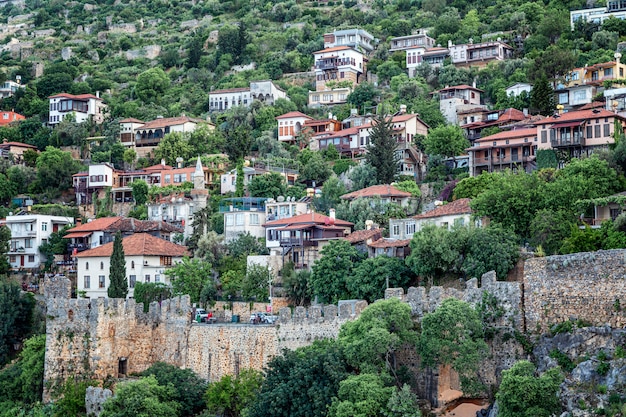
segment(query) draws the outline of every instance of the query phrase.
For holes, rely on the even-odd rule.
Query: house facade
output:
[[[469,156],[469,170],[470,176],[475,176],[479,175],[483,172],[488,172],[501,171],[506,169],[517,170],[522,170],[526,172],[530,172],[536,168],[536,152],[538,147],[537,128],[531,127],[514,130],[505,131],[478,139],[473,142],[473,146],[467,149]]]
[[[513,48],[501,40],[487,42],[462,44],[456,45],[449,43],[448,47],[452,64],[458,67],[473,67],[484,68],[491,62],[509,59],[513,53]]]
[[[416,47],[430,48],[435,46],[435,39],[431,38],[427,33],[426,29],[419,29],[410,35],[391,38],[389,51],[392,52],[407,50]]]
[[[10,80],[8,80],[0,84],[0,99],[1,99],[13,96],[20,88],[25,88],[25,85],[23,85],[18,82]]]
[[[342,46],[346,46],[363,53],[368,54],[373,51],[375,40],[374,36],[365,30],[357,28],[336,30],[331,33],[324,34],[324,48],[330,48]]]
[[[481,95],[483,91],[468,85],[459,85],[457,86],[447,87],[440,90],[438,92],[440,103],[440,110],[446,119],[450,124],[459,124],[457,113],[464,110],[475,108],[481,105]]]
[[[49,97],[49,115],[48,124],[53,126],[61,122],[68,114],[73,114],[76,123],[82,123],[91,119],[97,124],[101,124],[104,120],[107,106],[99,96],[99,92],[95,95],[89,94],[74,95],[66,93],[61,93]]]
[[[14,164],[20,164],[24,162],[23,158],[24,152],[30,150],[39,153],[38,147],[29,144],[18,142],[7,142],[6,139],[4,143],[0,143],[0,156],[6,159],[8,158],[12,158]]]
[[[187,248],[153,236],[146,233],[136,233],[122,239],[126,265],[126,276],[129,288],[128,297],[132,298],[134,294],[134,287],[137,282],[148,283],[159,283],[170,284],[170,280],[165,273],[168,269],[180,262],[187,253]],[[110,259],[113,252],[113,241],[99,247],[81,252],[76,255],[77,261],[77,293],[83,293],[86,298],[108,297],[107,292],[110,285]]]
[[[576,21],[581,20],[585,22],[597,23],[601,25],[603,22],[611,16],[618,19],[626,19],[626,4],[618,0],[608,0],[605,7],[600,7],[584,9],[579,9],[570,11],[570,21],[571,29],[574,30],[575,28]]]
[[[181,133],[189,133],[195,131],[199,124],[204,123],[211,128],[215,128],[212,124],[200,119],[191,118],[184,115],[183,116],[168,118],[159,117],[134,128],[134,143],[135,149],[139,157],[145,157],[158,145],[165,135],[176,132]],[[124,124],[127,126],[137,124],[129,121]]]
[[[239,198],[228,198],[220,200],[219,212],[223,214],[224,218],[224,241],[227,242],[234,240],[241,234],[248,233],[255,237],[260,238],[265,237],[265,231],[263,227],[266,221],[266,210],[265,206],[266,198],[244,197]]]
[[[38,214],[20,214],[6,217],[5,224],[11,231],[11,238],[9,244],[9,249],[7,253],[8,259],[12,269],[17,270],[27,269],[31,270],[38,269],[46,260],[39,250],[40,245],[47,242],[51,234],[60,230],[66,226],[74,223],[74,219],[69,217],[44,215]]]
[[[135,131],[146,123],[138,119],[132,118],[126,118],[119,121],[120,129],[119,138],[121,143],[126,146],[135,146]]]
[[[422,46],[414,46],[406,50],[406,65],[408,74],[411,79],[417,76],[417,68],[421,65],[425,63],[434,68],[439,68],[443,66],[444,60],[451,54],[447,48],[435,47],[426,48]]]
[[[411,193],[399,190],[392,185],[386,184],[381,185],[376,185],[372,186],[345,194],[340,197],[342,200],[353,201],[360,198],[379,198],[383,204],[388,204],[393,203],[405,208],[410,204],[412,197]]]
[[[5,126],[11,123],[21,120],[25,120],[25,116],[22,115],[13,111],[0,111],[0,127]]]
[[[270,256],[280,258],[283,266],[288,262],[293,262],[296,269],[309,269],[319,259],[322,248],[332,240],[342,239],[352,231],[353,223],[334,218],[334,210],[330,210],[332,215],[328,216],[313,212],[299,215],[290,218],[268,221],[265,225],[266,246],[270,251]]]
[[[249,87],[216,90],[209,92],[209,112],[221,112],[239,106],[249,107],[253,101],[261,101],[271,106],[278,98],[288,99],[286,92],[276,85],[270,80],[263,80],[261,81],[251,81]]]
[[[297,137],[303,129],[305,122],[315,119],[298,111],[293,111],[276,117],[278,128],[278,140],[282,142],[295,143]]]

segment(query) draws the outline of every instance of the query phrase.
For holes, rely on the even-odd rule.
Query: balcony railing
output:
[[[280,238],[280,246],[286,247],[295,246],[305,247],[310,246],[317,246],[317,242],[316,241],[306,240],[300,237],[297,237],[293,238]]]
[[[551,140],[551,146],[554,148],[558,147],[585,146],[585,137],[574,137],[566,138],[560,138]]]
[[[512,157],[510,156],[501,158],[496,156],[494,157],[486,157],[474,158],[474,166],[487,165],[493,165],[513,163],[523,163],[528,162],[534,160],[534,156],[525,156],[519,157],[521,156]]]

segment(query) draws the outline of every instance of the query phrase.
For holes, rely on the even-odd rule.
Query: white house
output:
[[[126,118],[119,121],[120,129],[119,137],[122,144],[126,146],[135,146],[135,130],[145,124],[145,122],[134,118]]]
[[[435,46],[435,39],[427,35],[427,31],[424,29],[419,29],[410,35],[398,37],[395,37],[390,40],[390,47],[389,51],[392,52],[410,49],[410,48],[417,47],[430,48]]]
[[[113,186],[114,182],[114,176],[115,168],[108,163],[101,163],[99,164],[90,165],[88,170],[89,176],[89,184],[90,188],[100,188],[109,187]]]
[[[9,80],[6,81],[0,85],[0,99],[10,97],[17,92],[17,90],[21,88],[25,88],[25,86],[15,81]]]
[[[350,29],[335,30],[331,33],[324,34],[324,48],[330,48],[338,46],[347,46],[358,51],[368,54],[373,51],[375,39],[373,35],[363,29],[354,28]]]
[[[66,93],[61,93],[49,97],[49,116],[48,125],[55,125],[59,123],[69,114],[73,114],[75,118],[75,123],[82,123],[92,118],[95,123],[100,124],[104,121],[107,106],[99,96],[99,92],[95,95],[89,94],[74,95]]]
[[[313,120],[313,118],[307,115],[297,111],[293,111],[276,117],[278,124],[278,140],[282,142],[288,142],[292,143],[295,142],[297,136],[301,131],[304,125],[307,120]]]
[[[515,83],[505,89],[507,97],[512,97],[510,96],[517,97],[519,96],[523,93],[521,92],[525,92],[529,95],[532,89],[532,85],[528,83]]]
[[[605,20],[612,16],[617,19],[626,19],[626,5],[622,2],[618,0],[610,0],[606,2],[606,6],[593,8],[579,9],[570,11],[570,19],[571,29],[574,30],[576,21],[581,20],[585,22],[589,22],[596,23],[601,25]]]
[[[267,221],[271,221],[288,218],[307,213],[310,209],[310,197],[304,197],[296,201],[295,197],[286,197],[278,196],[276,200],[272,199],[271,198],[265,201],[266,217]]]
[[[224,111],[233,107],[240,106],[249,107],[254,99],[272,105],[278,98],[288,99],[286,92],[276,85],[270,80],[264,80],[262,81],[251,81],[249,87],[225,89],[216,90],[209,92],[209,111],[214,112]]]
[[[450,124],[458,124],[458,118],[457,113],[461,111],[472,109],[481,105],[481,94],[483,91],[472,86],[466,85],[458,85],[456,86],[446,87],[438,91],[440,102],[440,110],[446,119]]]
[[[58,231],[67,225],[73,224],[74,219],[69,217],[34,214],[20,214],[6,217],[6,226],[10,229],[11,233],[8,255],[10,264],[13,269],[35,269],[40,267],[46,260],[39,251],[40,245],[48,241],[51,234]]]
[[[166,270],[182,260],[187,253],[187,247],[175,244],[146,233],[137,233],[123,239],[122,243],[124,251],[126,266],[126,276],[129,288],[128,297],[133,297],[135,282],[152,283],[161,282],[169,285],[169,279],[165,274]],[[107,291],[110,284],[109,274],[110,270],[110,259],[113,252],[114,241],[103,245],[77,254],[77,293],[85,292],[85,297],[90,298],[107,297]]]
[[[241,198],[227,198],[220,201],[219,211],[224,214],[224,238],[225,242],[236,239],[240,234],[249,233],[254,237],[261,238],[265,236],[264,226],[266,219],[265,202],[267,198],[243,197]]]

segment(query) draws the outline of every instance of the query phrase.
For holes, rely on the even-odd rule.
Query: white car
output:
[[[207,318],[208,318],[208,314],[205,309],[196,309],[195,315],[194,317],[195,321],[200,322],[206,322]]]

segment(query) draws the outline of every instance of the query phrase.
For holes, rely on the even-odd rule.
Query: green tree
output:
[[[137,179],[139,180],[134,180],[131,184],[132,194],[135,201],[136,206],[143,206],[147,202],[148,194],[148,187],[147,183],[143,180]]]
[[[58,190],[65,190],[72,187],[72,176],[79,171],[81,165],[78,161],[74,160],[70,152],[64,152],[52,146],[48,146],[45,151],[41,153],[37,159],[36,165],[37,169],[37,179],[39,188],[43,190],[49,189]]]
[[[51,233],[47,241],[41,245],[40,244],[39,251],[46,257],[45,268],[48,272],[51,270],[54,260],[54,255],[63,255],[68,253],[67,247],[68,245],[68,239],[63,238],[67,232],[69,226],[56,232]]]
[[[329,339],[315,342],[310,346],[290,351],[284,351],[283,355],[276,356],[268,363],[260,392],[250,408],[249,417],[271,416],[276,417],[322,417],[327,416],[327,409],[333,398],[337,395],[340,381],[344,380],[349,374],[349,369],[342,350],[337,341]]]
[[[387,410],[383,410],[383,417],[421,417],[421,413],[419,408],[418,399],[411,391],[410,385],[404,384],[400,390],[396,389],[392,394],[387,404]]]
[[[106,400],[103,405],[103,410],[99,416],[104,417],[178,417],[180,406],[174,399],[176,395],[175,389],[172,385],[164,386],[159,385],[155,376],[148,376],[135,381],[122,382],[117,385],[115,396]]]
[[[189,52],[188,53],[186,66],[189,68],[198,68],[202,54],[203,43],[203,39],[200,35],[196,35],[191,38],[188,45]]]
[[[4,174],[0,172],[0,202],[6,205],[10,200],[13,197],[17,194],[17,184],[15,183]]]
[[[551,255],[558,254],[560,247],[565,239],[570,236],[572,228],[576,227],[575,216],[568,212],[560,210],[555,212],[550,210],[539,210],[530,224],[530,235],[531,237],[530,244],[536,247],[541,246],[546,255]]]
[[[475,379],[480,361],[484,358],[487,352],[487,346],[483,338],[483,324],[477,312],[469,304],[454,298],[448,298],[432,313],[426,314],[422,321],[422,329],[418,345],[423,365],[432,367],[438,365],[449,365],[459,373],[462,388],[465,393],[470,394],[479,392],[481,388]]]
[[[235,377],[228,375],[223,376],[220,380],[209,384],[205,395],[208,411],[226,417],[239,417],[246,414],[244,410],[253,404],[254,399],[261,387],[263,378],[261,372],[251,369],[246,369]]]
[[[502,372],[502,380],[496,398],[498,402],[498,415],[504,417],[547,417],[559,414],[561,409],[558,393],[563,376],[558,368],[552,368],[540,376],[536,376],[536,370],[534,365],[527,361],[519,361],[511,368]]]
[[[358,109],[364,109],[363,114],[370,112],[365,108],[372,106],[374,103],[374,99],[380,94],[374,85],[368,82],[364,82],[357,85],[349,95],[347,99],[348,103]]]
[[[270,272],[268,267],[254,264],[247,267],[245,276],[241,284],[241,294],[245,299],[267,300],[269,296],[269,284]]]
[[[318,185],[323,183],[333,175],[333,171],[328,164],[318,152],[313,152],[300,171],[299,181],[314,182]]]
[[[0,364],[5,364],[14,352],[14,346],[20,342],[31,333],[33,324],[33,313],[35,301],[31,293],[22,294],[21,289],[16,283],[0,281],[0,318],[2,325],[0,328]]]
[[[477,176],[464,178],[456,184],[453,194],[454,194],[454,199],[467,198],[474,198],[490,187],[496,182],[500,174],[501,173],[490,173],[484,172]]]
[[[283,288],[287,297],[295,306],[304,306],[309,304],[312,297],[312,293],[310,285],[310,280],[311,272],[304,270],[287,272],[284,267],[282,272]]]
[[[11,236],[11,230],[5,225],[0,226],[0,275],[5,275],[11,270],[11,266],[6,255],[9,250],[10,246]],[[2,363],[0,360],[0,364]]]
[[[417,198],[421,197],[421,191],[418,185],[415,181],[411,180],[404,180],[406,181],[401,181],[395,184],[394,185],[395,188],[402,191],[409,192],[410,192],[413,198]]]
[[[374,258],[367,258],[354,268],[353,273],[346,277],[346,284],[350,298],[363,299],[371,303],[379,299],[384,298],[384,292],[388,282],[389,288],[397,288],[401,287],[406,288],[410,280],[410,271],[401,259],[384,256],[378,256]]]
[[[135,150],[131,148],[129,148],[124,151],[123,158],[123,160],[127,165],[130,169],[134,169],[135,164],[137,159],[137,154]]]
[[[351,170],[349,174],[349,177],[352,183],[351,191],[359,190],[377,184],[377,177],[376,168],[371,165],[367,163],[361,163]]]
[[[383,116],[377,116],[372,122],[373,127],[371,129],[370,138],[370,142],[367,147],[366,162],[376,169],[376,177],[379,184],[390,184],[394,179],[398,170],[397,142],[393,135],[393,131],[391,119],[387,119]]]
[[[386,386],[380,375],[369,373],[363,373],[358,375],[353,375],[340,382],[338,396],[334,398],[328,413],[329,417],[375,417],[379,416],[384,412],[394,390],[393,387]]]
[[[176,158],[183,158],[185,161],[193,157],[193,148],[190,144],[188,138],[185,134],[178,132],[172,132],[167,134],[163,137],[154,151],[154,155],[156,160],[164,159],[167,165],[176,166]]]
[[[496,224],[492,224],[484,228],[471,227],[457,230],[452,234],[458,236],[460,231],[464,231],[468,232],[464,252],[463,262],[461,268],[468,277],[480,277],[484,274],[490,271],[495,271],[497,276],[503,279],[507,276],[508,271],[514,267],[519,257],[520,250],[518,237],[512,232],[503,228]],[[453,236],[452,239],[457,240]]]
[[[198,302],[203,288],[208,280],[212,279],[213,271],[211,264],[197,259],[191,259],[184,257],[182,261],[166,271],[165,274],[170,277],[173,294],[178,295],[189,294],[192,303]]]
[[[170,86],[170,80],[166,73],[160,68],[152,68],[143,72],[137,76],[137,81],[135,87],[135,92],[140,100],[146,103],[159,103]]]
[[[397,352],[402,348],[409,345],[414,345],[416,341],[416,334],[413,329],[414,324],[411,318],[411,311],[409,306],[397,299],[390,299],[377,302],[367,307],[356,320],[345,323],[340,330],[338,341],[344,348],[346,357],[350,365],[363,372],[388,372],[394,379],[396,383],[400,383],[400,376],[398,370]]]
[[[355,263],[359,262],[360,256],[356,249],[346,240],[335,240],[330,242],[321,249],[321,257],[315,263],[312,268],[311,281],[311,285],[314,295],[319,296],[319,301],[329,303],[335,303],[337,300],[345,298],[348,292],[346,286],[346,278],[352,274]]]
[[[286,191],[286,186],[284,178],[280,173],[275,172],[271,172],[262,175],[258,175],[253,177],[248,184],[248,193],[250,196],[257,197],[273,198],[275,199],[279,196],[284,196]]]
[[[535,83],[531,92],[530,102],[531,104],[531,111],[546,116],[554,114],[556,107],[553,89],[545,75],[539,78]]]
[[[411,253],[405,260],[408,267],[417,275],[428,279],[428,283],[432,285],[434,278],[442,275],[451,269],[459,257],[459,252],[450,238],[450,233],[445,228],[441,228],[434,225],[426,225],[422,230],[414,234],[410,244],[411,249]]]
[[[440,155],[455,160],[456,156],[463,154],[470,145],[469,141],[465,137],[462,131],[458,126],[452,125],[447,125],[432,129],[423,141],[426,153],[430,155]]]
[[[157,282],[155,283],[147,282],[149,283],[136,282],[134,288],[133,297],[137,303],[143,303],[143,308],[144,312],[148,312],[150,303],[159,301],[171,298],[171,288],[166,284]]]
[[[235,239],[230,240],[226,246],[227,251],[232,257],[241,259],[251,255],[263,255],[267,254],[267,249],[262,242],[254,236],[253,236],[248,232],[239,234]]]
[[[54,401],[54,417],[59,417],[71,415],[76,416],[86,415],[86,407],[85,400],[87,387],[92,386],[96,386],[98,382],[85,380],[78,380],[73,377],[69,377],[65,382],[61,388],[60,397]]]
[[[196,415],[200,412],[205,409],[203,397],[207,386],[206,382],[189,369],[182,369],[173,365],[162,362],[157,362],[141,373],[142,376],[153,376],[160,386],[169,386],[173,387],[174,391],[171,399],[180,405],[178,416],[182,417]]]
[[[236,170],[236,187],[235,196],[238,197],[243,197],[244,195],[244,165],[243,160],[239,160],[237,163]]]
[[[252,141],[250,130],[243,125],[242,125],[232,129],[225,131],[226,140],[225,145],[225,151],[231,161],[235,162],[242,161],[250,152]]]
[[[107,290],[107,294],[109,298],[126,298],[128,293],[128,280],[126,276],[126,268],[123,244],[122,243],[122,236],[119,230],[115,235],[111,257],[109,277],[110,279],[110,284]]]
[[[342,181],[335,175],[333,175],[325,182],[322,188],[322,192],[320,197],[314,199],[313,203],[318,211],[328,213],[330,208],[335,208],[340,202],[340,196],[346,193],[345,187]]]

